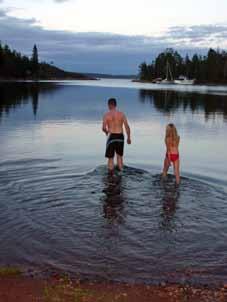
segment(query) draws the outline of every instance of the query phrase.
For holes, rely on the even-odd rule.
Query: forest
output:
[[[158,55],[156,59],[149,64],[143,62],[139,67],[139,79],[143,81],[153,81],[154,79],[161,78],[163,79],[166,78],[167,61],[169,65],[174,78],[176,79],[180,76],[185,76],[190,79],[195,79],[197,83],[227,83],[227,52],[213,49],[209,49],[206,55],[202,55],[194,54],[191,58],[187,55],[183,58],[178,52],[170,48],[168,48],[163,52]]]
[[[90,78],[83,74],[72,72],[68,72],[54,66],[45,62],[39,62],[38,48],[35,44],[32,51],[32,56],[30,57],[23,55],[15,50],[11,50],[8,44],[2,45],[0,41],[0,79],[6,80],[9,79],[86,79]]]

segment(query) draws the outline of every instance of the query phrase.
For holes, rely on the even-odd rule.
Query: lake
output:
[[[160,85],[133,83],[128,80],[102,80],[96,81],[61,81],[0,83],[0,243],[0,265],[18,266],[26,273],[41,275],[64,272],[82,278],[143,283],[155,283],[159,281],[209,283],[227,281],[227,139],[227,86],[196,86]],[[111,97],[116,97],[120,109],[126,113],[132,132],[132,145],[125,147],[125,168],[122,174],[108,175],[104,156],[106,139],[101,130],[103,115],[107,109],[107,100]],[[182,180],[180,187],[176,187],[172,171],[164,183],[160,178],[165,152],[164,139],[166,123],[175,122],[181,138],[180,148]]]

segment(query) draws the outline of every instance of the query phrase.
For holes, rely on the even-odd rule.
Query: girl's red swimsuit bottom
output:
[[[173,153],[169,155],[170,157],[170,161],[173,162],[177,161],[179,158],[179,154],[177,153],[175,154]],[[169,158],[168,155],[168,153],[166,153],[166,157]]]

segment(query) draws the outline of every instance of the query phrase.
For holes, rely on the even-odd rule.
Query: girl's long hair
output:
[[[171,143],[172,146],[173,144],[173,146],[177,144],[178,144],[179,140],[179,136],[176,128],[174,124],[170,123],[171,124],[168,124],[166,128],[166,132],[165,139],[170,139]]]

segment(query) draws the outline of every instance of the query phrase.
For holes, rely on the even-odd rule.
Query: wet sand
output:
[[[36,301],[45,302],[60,301],[95,302],[109,302],[113,301],[122,302],[149,302],[153,301],[158,302],[168,301],[169,302],[176,301],[199,302],[223,302],[227,301],[227,285],[219,288],[199,287],[192,287],[188,285],[183,285],[175,284],[173,285],[164,283],[160,285],[154,286],[130,284],[110,283],[95,283],[89,282],[71,281],[68,279],[57,277],[46,279],[36,279],[18,276],[20,277],[0,277],[0,302],[31,302]]]

